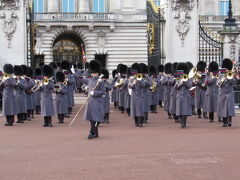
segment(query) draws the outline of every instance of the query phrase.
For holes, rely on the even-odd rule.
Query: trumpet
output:
[[[69,82],[65,81],[62,83],[66,86],[68,83]]]
[[[157,88],[157,83],[155,77],[152,81],[152,86],[150,88],[152,92],[156,92]]]
[[[142,74],[138,74],[134,76],[136,77],[135,78],[139,81],[143,79],[143,75]]]
[[[43,85],[48,85],[49,81],[49,79],[45,79],[47,78],[43,79]]]
[[[3,77],[0,81],[4,82],[5,81],[11,77],[11,74],[4,73],[3,76]]]
[[[115,87],[120,87],[124,84],[125,80],[124,78],[120,78],[115,84]]]
[[[229,80],[234,78],[234,75],[233,71],[228,71],[226,75],[226,78]]]
[[[188,81],[189,77],[187,74],[183,74],[181,78],[182,81],[184,82]]]

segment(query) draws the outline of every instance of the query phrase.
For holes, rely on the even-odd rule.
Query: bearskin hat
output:
[[[172,74],[172,68],[171,70],[172,64],[173,63],[166,63],[165,66],[165,74]]]
[[[103,77],[101,78],[108,79],[109,79],[109,71],[105,68],[103,68],[102,71]]]
[[[190,62],[186,62],[187,66],[188,64],[188,69],[190,70],[194,67],[192,63]]]
[[[59,71],[59,72],[56,73],[56,82],[64,82],[65,81],[65,77],[64,73]]]
[[[171,69],[173,74],[177,72],[177,67],[178,63],[176,62],[172,64]]]
[[[43,76],[52,77],[53,75],[53,71],[52,67],[48,65],[44,65],[42,69],[42,74]]]
[[[158,67],[158,72],[164,72],[164,65],[160,64]]]
[[[127,65],[121,65],[119,70],[120,74],[125,74],[127,69]]]
[[[138,73],[142,73],[143,71],[142,66],[140,64],[136,63],[134,63],[131,67],[132,71],[136,71]]]
[[[62,61],[61,66],[62,69],[64,70],[68,70],[70,67],[70,63],[69,62],[65,60],[66,61]]]
[[[57,64],[54,62],[52,62],[49,64],[53,69],[57,69]]]
[[[229,70],[232,70],[233,66],[233,64],[231,60],[227,58],[225,58],[222,63],[222,68],[225,68]]]
[[[22,76],[23,75],[23,71],[22,66],[18,65],[15,65],[14,68],[14,74],[17,76]]]
[[[120,73],[120,69],[123,64],[118,64],[117,67],[117,72]]]
[[[116,69],[112,71],[112,76],[114,79],[117,73],[117,70]]]
[[[127,76],[131,76],[132,74],[132,72],[131,67],[128,67],[126,71]]]
[[[90,72],[93,73],[97,73],[101,74],[102,70],[102,67],[99,61],[95,60],[91,60],[93,61],[90,61],[89,68]]]
[[[211,72],[217,72],[219,69],[218,63],[214,62],[211,62],[208,67],[208,71]]]
[[[4,73],[11,74],[14,72],[14,68],[13,68],[12,64],[5,64],[3,67],[3,69]]]
[[[155,75],[156,75],[156,68],[154,66],[150,66],[149,69],[149,75],[152,75],[150,76]]]
[[[83,67],[82,63],[77,63],[78,70],[79,69],[83,69]]]
[[[35,71],[35,76],[41,76],[42,73],[40,68],[36,68]]]
[[[142,66],[142,73],[147,74],[148,74],[148,66],[145,64],[143,63],[139,64]]]
[[[199,61],[197,64],[197,71],[204,72],[205,72],[206,66],[207,66],[206,62],[202,61]]]
[[[185,63],[178,63],[177,68],[177,70],[183,70],[184,72],[184,74],[188,74],[189,73],[189,69],[187,64]]]
[[[28,77],[32,77],[33,75],[33,69],[30,67],[28,67],[28,71],[27,75]]]
[[[23,75],[27,75],[28,73],[28,67],[25,65],[21,65],[22,69]]]

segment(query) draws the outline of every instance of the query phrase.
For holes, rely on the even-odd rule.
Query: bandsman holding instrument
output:
[[[189,79],[188,74],[189,73],[188,66],[186,63],[178,63],[177,68],[178,71],[183,71],[183,75],[181,76],[180,80],[176,81],[175,87],[177,91],[176,102],[176,117],[177,115],[180,119],[181,123],[181,127],[184,128],[186,127],[187,119],[187,117],[192,115],[191,104],[191,98],[189,90],[192,86],[192,81],[193,80]]]
[[[89,69],[92,75],[92,77],[88,82],[88,93],[89,95],[88,100],[83,117],[83,119],[89,121],[91,126],[90,128],[90,132],[88,136],[88,140],[89,139],[97,138],[99,136],[98,131],[98,124],[100,123],[104,123],[104,111],[103,106],[104,102],[103,97],[105,95],[106,89],[104,84],[99,76],[100,76],[102,72],[102,68],[101,64],[97,61],[96,60],[92,60],[89,65]]]
[[[129,116],[130,116],[131,100],[131,89],[128,88],[126,93],[125,96],[124,103],[124,107],[128,115]],[[130,81],[130,79],[134,78],[133,77],[132,74],[131,69],[129,66],[126,71],[127,79],[126,81],[127,87]]]
[[[144,118],[144,95],[143,90],[145,86],[145,83],[143,79],[142,72],[142,68],[140,64],[134,63],[131,68],[135,74],[134,73],[134,78],[130,80],[129,87],[131,90],[132,88],[131,111],[131,115],[134,119],[135,123],[136,126],[141,127],[143,126]]]
[[[218,64],[215,62],[211,62],[208,67],[208,71],[209,73],[205,80],[205,85],[207,88],[205,96],[205,101],[204,99],[205,104],[204,104],[206,112],[210,113],[209,114],[209,121],[212,122],[214,121],[214,112],[217,112],[217,108],[218,98],[219,89],[217,85],[217,79],[219,71]]]
[[[204,113],[204,104],[206,89],[207,89],[204,84],[205,78],[203,74],[205,73],[206,67],[206,62],[202,61],[199,61],[196,68],[195,72],[196,72],[194,76],[193,82],[196,86],[195,93],[195,107],[197,110],[198,118],[201,118],[202,112],[203,110],[203,115],[207,120],[207,115],[205,111]]]
[[[168,114],[168,118],[171,119],[172,119],[172,117],[170,111],[170,97],[171,87],[169,83],[169,81],[171,77],[172,73],[172,68],[171,70],[172,64],[173,63],[166,63],[165,66],[165,76],[162,78],[161,83],[162,84],[164,85],[164,109]]]
[[[109,73],[107,69],[103,68],[102,71],[102,76],[103,74],[102,78],[105,88],[105,94],[103,98],[104,115],[104,117],[105,123],[109,123],[109,119],[110,107],[110,97],[109,93],[112,89],[112,87],[109,81],[108,82],[109,77]]]
[[[27,82],[23,76],[23,70],[22,66],[15,65],[14,68],[14,74],[16,78],[15,98],[17,113],[17,119],[18,119],[17,123],[24,123],[25,117],[26,119],[27,109],[27,103],[26,94],[25,90],[27,89]]]
[[[16,85],[16,80],[13,76],[14,69],[12,65],[10,64],[5,64],[3,68],[4,73],[0,83],[3,88],[3,95],[2,108],[2,112],[3,114],[6,118],[6,122],[5,126],[13,126],[14,121],[14,117],[17,113],[16,108],[15,97],[15,93],[14,93]]]
[[[25,78],[27,82],[26,96],[27,100],[27,120],[31,121],[31,118],[34,118],[34,97],[32,89],[34,87],[35,83],[33,79],[32,78],[33,74],[33,70],[29,67],[27,67],[27,73],[25,77]]]
[[[58,123],[64,123],[64,114],[68,113],[67,98],[67,90],[68,92],[67,84],[65,80],[65,76],[63,72],[57,72],[56,75],[55,94],[56,92],[55,107],[56,113],[58,116]]]
[[[32,90],[34,93],[34,102],[35,110],[35,114],[40,114],[41,110],[40,101],[41,97],[41,93],[39,89],[35,90],[35,88],[38,88],[38,86],[42,79],[42,73],[40,68],[36,68],[35,70],[35,74],[34,78],[33,78],[35,82],[35,86],[32,89]]]
[[[157,78],[157,72],[155,67],[154,66],[150,66],[149,69],[149,75],[151,79],[150,84],[151,82],[151,86],[149,88],[149,100],[150,112],[153,113],[157,113],[157,106],[159,102],[158,103],[158,98],[157,85],[158,87]]]
[[[117,87],[115,87],[115,83],[117,82],[118,76],[117,70],[113,70],[112,72],[112,76],[113,80],[111,82],[111,86],[113,87],[111,95],[111,102],[115,103],[114,104],[114,108],[117,109],[118,105],[117,94]]]
[[[51,78],[53,75],[53,71],[52,67],[48,65],[44,65],[42,69],[42,71],[43,79],[39,85],[39,89],[41,93],[41,116],[45,117],[44,118],[44,127],[52,127],[52,116],[54,116],[54,110],[52,93],[54,89],[54,82]]]
[[[190,90],[191,99],[192,109],[192,114],[194,115],[198,115],[196,114],[195,105],[195,88],[197,87],[193,86]],[[185,63],[188,65],[188,69],[191,70],[194,68],[193,64],[190,62]],[[189,77],[189,80],[190,78],[193,82],[193,77]]]
[[[224,59],[222,63],[222,68],[224,68],[226,69],[226,73],[224,73],[218,78],[217,85],[219,86],[218,105],[218,116],[222,117],[223,119],[223,127],[231,127],[232,125],[232,117],[235,116],[235,112],[234,105],[235,107],[234,95],[234,91],[233,87],[236,83],[236,79],[235,75],[232,70],[233,68],[233,64],[231,60],[229,59]]]

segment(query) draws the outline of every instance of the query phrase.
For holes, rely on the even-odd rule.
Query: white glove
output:
[[[100,79],[99,77],[98,82],[101,83],[102,81],[101,77]]]
[[[92,91],[91,90],[90,95],[94,95],[94,91]]]

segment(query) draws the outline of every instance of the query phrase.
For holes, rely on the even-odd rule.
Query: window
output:
[[[93,12],[102,13],[100,12],[105,12],[105,0],[93,0]]]
[[[65,13],[74,12],[75,11],[74,6],[75,8],[75,4],[74,0],[62,0],[62,12],[67,12]]]
[[[221,0],[220,3],[220,15],[227,15],[228,14],[229,2],[228,0]]]
[[[160,0],[155,0],[156,5],[159,6],[160,6]]]
[[[44,12],[44,0],[34,0],[34,12]]]

